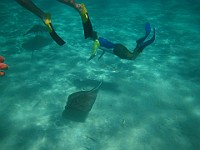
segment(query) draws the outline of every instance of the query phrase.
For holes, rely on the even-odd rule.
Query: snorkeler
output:
[[[5,58],[1,56],[0,57],[0,77],[5,75],[5,72],[1,70],[7,70],[8,69],[8,65],[2,62],[6,61],[5,60]]]
[[[46,25],[51,36],[56,43],[61,46],[66,43],[65,42],[62,38],[61,38],[58,36],[53,27],[51,21],[51,15],[48,13],[43,12],[40,8],[39,8],[30,0],[16,0],[17,4],[18,3],[25,8],[30,11],[37,16],[42,19],[43,23]]]
[[[149,23],[146,23],[145,25],[145,29],[146,33],[144,37],[141,38],[136,41],[137,44],[133,52],[129,51],[124,45],[120,44],[115,44],[101,37],[97,37],[97,32],[94,31],[93,34],[93,38],[97,40],[94,41],[93,49],[90,57],[88,60],[88,61],[95,57],[97,52],[96,52],[99,47],[103,51],[99,58],[99,59],[103,56],[105,52],[107,52],[115,55],[122,59],[132,60],[136,59],[139,54],[143,51],[143,49],[149,45],[154,42],[155,38],[155,28],[153,28],[154,33],[152,38],[146,41],[145,40],[148,36],[150,34],[151,28]]]
[[[149,45],[154,42],[155,38],[155,28],[153,28],[154,32],[154,33],[153,37],[145,42],[145,40],[148,36],[150,34],[151,28],[149,23],[146,23],[145,27],[146,35],[135,42],[137,43],[136,47],[133,52],[129,51],[124,45],[120,44],[115,44],[101,37],[98,37],[96,31],[93,31],[93,28],[86,9],[84,4],[80,4],[75,2],[75,0],[57,0],[77,10],[79,13],[81,17],[83,25],[84,31],[85,39],[90,38],[95,41],[94,42],[93,49],[90,58],[87,60],[91,60],[96,54],[97,49],[99,48],[103,51],[100,57],[98,58],[100,58],[105,54],[103,53],[107,52],[111,53],[121,58],[122,59],[134,60],[143,50],[143,49]]]
[[[90,38],[94,37],[93,36],[93,30],[92,26],[88,13],[84,4],[82,3],[80,4],[75,2],[75,0],[58,0],[58,1],[63,3],[75,9],[76,10],[77,10],[81,17],[82,22],[84,31],[84,35],[85,39]]]

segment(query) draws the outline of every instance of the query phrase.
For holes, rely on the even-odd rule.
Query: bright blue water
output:
[[[0,5],[0,55],[4,56],[9,67],[5,77],[0,78],[0,142],[1,150],[52,150],[56,149],[63,150],[134,150],[196,150],[200,149],[200,105],[199,101],[200,95],[200,53],[199,49],[200,45],[200,18],[199,1],[191,0],[174,1],[148,0],[141,1],[127,0],[108,0],[84,1],[95,29],[102,36],[113,42],[122,43],[132,50],[135,46],[135,40],[144,35],[144,24],[149,21],[156,29],[156,41],[151,46],[147,47],[135,61],[121,60],[112,54],[105,54],[101,60],[94,58],[91,62],[87,62],[93,42],[84,39],[80,17],[76,11],[56,1],[45,0],[41,1],[37,0],[33,1],[41,8],[52,13],[52,22],[57,32],[67,43],[61,47],[56,44],[47,33],[41,33],[24,37],[22,35],[35,24],[42,24],[40,19],[21,7],[14,1],[1,0]],[[99,83],[103,77],[104,81],[93,108],[85,123],[70,122],[62,119],[61,115],[69,94],[84,89],[89,89]],[[100,55],[101,49],[97,53]]]

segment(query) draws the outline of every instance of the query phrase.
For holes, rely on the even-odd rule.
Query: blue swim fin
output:
[[[148,36],[149,35],[151,30],[150,23],[146,23],[145,26],[146,35]]]
[[[145,36],[141,38],[136,41],[137,45],[141,44],[147,37],[150,33],[151,30],[150,23],[147,22],[145,25],[145,32],[146,32]]]
[[[154,34],[152,38],[147,41],[143,43],[139,46],[141,50],[141,51],[146,47],[152,43],[154,42],[155,38],[155,28],[153,28]]]

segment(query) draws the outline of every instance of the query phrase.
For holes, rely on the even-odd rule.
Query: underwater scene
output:
[[[200,43],[200,0],[170,0],[166,1],[160,0],[51,0],[0,0],[0,7],[0,127],[0,150],[7,150],[196,150],[200,149]]]

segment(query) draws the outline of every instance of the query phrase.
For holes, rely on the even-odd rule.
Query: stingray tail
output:
[[[97,87],[93,88],[91,91],[97,90],[98,91],[103,82],[103,78],[102,80]]]

